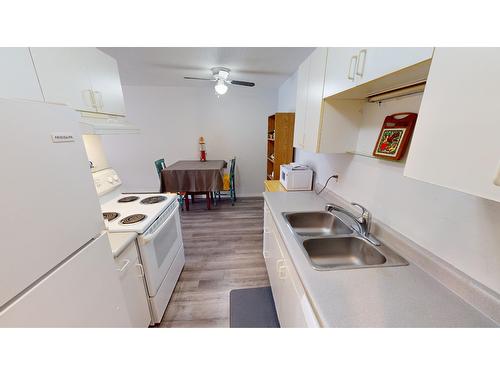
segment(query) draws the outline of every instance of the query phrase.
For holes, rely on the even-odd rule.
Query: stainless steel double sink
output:
[[[375,245],[369,241],[357,232],[354,225],[350,224],[348,218],[341,218],[330,211],[313,211],[309,212],[284,212],[283,216],[296,237],[312,267],[317,270],[340,270],[361,268],[401,266],[408,265],[407,261],[385,245]]]

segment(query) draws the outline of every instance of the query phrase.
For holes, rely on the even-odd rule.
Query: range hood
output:
[[[124,117],[120,116],[107,115],[85,112],[81,112],[80,124],[83,134],[92,135],[128,134],[135,134],[139,133],[139,128],[127,121]]]

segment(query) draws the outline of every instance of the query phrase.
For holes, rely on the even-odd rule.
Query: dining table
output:
[[[223,190],[223,183],[224,169],[227,164],[225,160],[208,160],[204,161],[194,160],[180,160],[170,165],[161,171],[161,184],[160,188],[162,192],[178,192],[183,194],[186,205],[186,209],[189,210],[189,200],[188,195],[194,196],[196,194],[205,194],[207,198],[207,208],[210,209],[211,193],[218,192]]]

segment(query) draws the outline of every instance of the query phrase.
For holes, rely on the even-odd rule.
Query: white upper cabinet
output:
[[[323,97],[328,97],[402,69],[432,58],[433,47],[409,48],[400,47],[396,48],[389,47],[385,48],[375,47],[365,48],[359,47],[336,48],[328,48],[328,59],[326,72],[324,93]]]
[[[326,71],[325,82],[323,97],[328,97],[342,91],[346,90],[355,86],[356,72],[358,57],[358,48],[354,47],[340,47],[336,48],[328,48],[328,55]]]
[[[497,109],[500,98],[500,48],[436,48],[430,70],[404,172],[405,176],[500,202],[500,187],[494,183],[500,163],[500,128]]]
[[[116,60],[98,49],[92,48],[91,55],[87,61],[87,67],[90,77],[92,87],[98,112],[119,115],[125,115],[125,109],[124,101],[118,67]]]
[[[358,63],[355,74],[357,84],[361,84],[375,79],[418,63],[432,58],[433,51],[433,47],[408,48],[404,47],[392,48],[371,47],[360,50],[358,54]]]
[[[344,152],[353,149],[357,136],[357,122],[359,118],[359,101],[344,101],[332,104],[323,100],[325,84],[325,73],[328,69],[327,61],[330,57],[330,51],[326,48],[317,48],[313,52],[299,68],[298,76],[296,110],[295,121],[294,146],[309,152],[321,152],[325,153]],[[354,49],[344,49],[344,56],[349,56]],[[338,74],[339,79],[345,79],[347,76]]]
[[[305,128],[307,105],[308,84],[309,76],[310,59],[306,59],[298,68],[297,81],[296,106],[295,115],[294,133],[293,146],[297,148],[304,148]]]
[[[327,48],[316,48],[313,52],[299,68],[298,73],[297,95],[294,137],[294,146],[313,152],[317,152],[322,113],[323,100],[322,99],[326,64],[327,52]]]
[[[125,109],[117,65],[114,59],[95,48],[31,48],[34,63],[46,101],[66,104],[73,108],[81,111],[120,115],[125,115]]]
[[[90,78],[83,63],[88,57],[91,48],[30,48],[35,66],[46,102],[66,104],[77,110],[95,112],[95,107],[93,104],[91,83]]]
[[[309,57],[310,62],[309,71],[307,95],[307,101],[306,120],[304,126],[305,137],[304,138],[304,149],[313,152],[317,152],[318,148],[323,112],[323,94],[327,56],[327,48],[317,48]]]
[[[0,97],[10,99],[24,99],[38,101],[43,101],[42,93],[36,75],[30,53],[28,48],[9,48],[0,48]]]

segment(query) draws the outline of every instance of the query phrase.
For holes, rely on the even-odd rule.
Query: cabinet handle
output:
[[[98,111],[102,111],[104,106],[103,105],[103,101],[101,92],[97,91],[94,91],[95,96],[97,97],[97,101],[96,108]]]
[[[123,272],[130,262],[130,260],[129,259],[125,259],[124,262],[123,266],[121,268],[117,268],[117,271],[122,272]]]
[[[357,63],[358,57],[359,56],[355,55],[351,57],[350,65],[349,66],[349,70],[347,78],[352,81],[354,81],[355,77],[355,72],[357,68]],[[353,68],[354,66],[354,70]]]
[[[139,263],[137,263],[136,266],[139,270],[140,272],[138,276],[138,277],[143,278],[145,275],[143,265]]]
[[[283,259],[280,259],[276,261],[277,271],[279,274],[279,270],[282,263]]]
[[[82,92],[82,96],[84,100],[85,105],[92,108],[96,109],[95,100],[93,95],[92,90],[83,90]]]
[[[367,51],[366,49],[363,49],[359,52],[358,57],[358,61],[356,71],[356,75],[357,75],[361,77],[363,76],[366,59],[366,55]]]
[[[285,279],[286,277],[286,272],[287,268],[285,264],[284,266],[285,260],[283,259],[279,259],[277,262],[277,269],[278,277],[281,279]]]
[[[286,273],[287,269],[285,265],[283,265],[279,267],[278,274],[279,278],[283,280],[284,279],[286,279]]]

